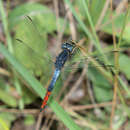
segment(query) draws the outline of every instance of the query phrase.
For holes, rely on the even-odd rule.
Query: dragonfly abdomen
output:
[[[56,68],[54,72],[54,74],[50,84],[48,88],[48,91],[52,91],[53,88],[56,82],[56,81],[58,78],[60,74],[60,70]]]
[[[54,74],[50,84],[47,91],[42,103],[41,108],[40,112],[41,111],[45,108],[45,107],[49,98],[50,94],[51,96],[51,91],[52,91],[56,82],[56,81],[58,78],[60,74],[60,70],[56,68],[54,72]]]
[[[49,86],[46,94],[44,98],[42,104],[40,112],[41,111],[45,108],[46,105],[52,90],[53,90],[55,84],[60,74],[60,72],[68,58],[70,57],[71,53],[73,50],[74,46],[68,43],[64,43],[62,46],[63,51],[60,53],[56,59],[55,66],[56,69],[55,69],[53,77]]]

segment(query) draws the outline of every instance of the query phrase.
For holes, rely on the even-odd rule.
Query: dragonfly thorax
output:
[[[63,43],[61,47],[63,50],[66,49],[71,53],[72,53],[76,45],[72,43],[68,43],[67,42]]]

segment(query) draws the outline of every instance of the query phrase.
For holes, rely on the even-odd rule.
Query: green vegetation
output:
[[[88,1],[90,0],[76,0],[72,2],[69,0],[50,2],[45,1],[40,3],[41,2],[30,3],[28,0],[24,3],[8,1],[7,2],[0,0],[0,19],[2,27],[0,25],[0,30],[2,30],[0,38],[0,111],[0,129],[7,130],[11,129],[16,122],[20,119],[20,123],[26,127],[33,124],[37,130],[46,128],[51,129],[62,129],[69,128],[70,130],[89,129],[107,129],[110,127],[114,129],[118,129],[124,127],[129,129],[129,123],[128,118],[130,118],[129,102],[130,96],[129,86],[130,74],[130,69],[129,65],[130,61],[129,55],[130,39],[130,26],[129,3],[124,4],[123,2],[116,5],[114,5],[115,9],[111,9],[111,1],[110,3],[104,0]],[[43,115],[39,111],[42,100],[45,95],[46,89],[51,79],[53,73],[54,67],[53,59],[57,56],[62,42],[71,38],[82,43],[82,47],[78,54],[71,58],[70,68],[66,66],[56,84],[48,103],[48,107],[44,110]],[[89,56],[98,57],[90,60],[92,66],[87,65],[84,61]],[[82,61],[73,69],[72,69],[77,61],[79,62],[82,58]],[[104,67],[101,62],[106,65],[112,65],[112,67]],[[128,123],[124,126],[127,121]]]

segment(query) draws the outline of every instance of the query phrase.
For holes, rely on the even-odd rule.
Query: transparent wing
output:
[[[76,69],[80,69],[86,67],[86,66],[89,67],[94,67],[102,69],[106,69],[111,71],[115,69],[114,66],[114,52],[112,51],[102,54],[106,56],[109,61],[109,62],[107,65],[104,61],[104,56],[103,56],[100,54],[96,54],[96,56],[91,54],[88,54],[85,56],[82,55],[81,52],[76,54],[76,55],[71,58],[69,62],[67,62],[67,64],[65,66],[65,71],[72,71]]]
[[[21,45],[22,46],[26,46],[31,52],[29,53],[35,53],[33,54],[37,55],[38,58],[41,59],[45,60],[49,63],[53,62],[54,64],[54,61],[53,61],[51,56],[47,53],[43,55],[40,54],[40,53],[36,51],[30,46],[26,43],[20,39],[16,39],[17,42],[18,40],[19,47]]]
[[[110,69],[114,68],[114,65],[111,61],[111,64],[104,64],[103,59],[101,55],[95,56],[87,55],[89,56],[82,56],[79,52],[78,55],[75,55],[69,59],[69,60],[64,67],[65,69],[63,70],[68,71],[72,71],[78,69],[80,69],[86,66],[91,67],[91,66],[100,67],[100,68],[102,67],[106,69]],[[32,52],[30,53],[35,53],[35,56],[36,54],[38,58],[44,60],[48,63],[51,64],[49,63],[53,64],[52,63],[54,64],[54,61],[52,61],[51,57],[42,55],[38,55],[40,54],[34,50],[29,46],[25,43],[21,40],[20,39],[16,39],[20,44],[24,44],[24,45],[26,44],[26,45]],[[108,52],[104,54],[108,56],[106,57],[111,57],[112,60],[113,54],[115,52],[110,51],[112,52]]]
[[[16,27],[14,43],[14,51],[17,59],[24,65],[39,76],[40,75],[44,72],[44,73],[49,74],[46,72],[50,72],[51,69],[53,65],[53,61],[51,61],[52,57],[50,55],[47,50],[47,40],[46,35],[42,29],[39,30],[39,26],[37,29],[35,25],[38,25],[36,24],[37,23],[33,24],[33,20],[30,19],[32,18],[26,17],[16,26]],[[44,69],[45,71],[44,67],[46,67],[46,70],[49,70],[45,72]]]

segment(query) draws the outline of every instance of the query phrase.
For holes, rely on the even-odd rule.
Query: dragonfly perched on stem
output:
[[[53,73],[52,79],[49,85],[45,96],[42,103],[41,108],[41,112],[44,109],[47,104],[47,102],[55,85],[56,82],[61,72],[61,70],[64,66],[65,67],[69,70],[77,69],[78,67],[77,68],[73,68],[75,64],[76,63],[78,62],[82,64],[83,66],[86,62],[86,61],[90,60],[94,66],[98,67],[102,73],[105,73],[105,68],[106,68],[110,67],[108,68],[113,68],[113,65],[109,64],[103,64],[102,59],[101,60],[99,55],[99,58],[96,58],[92,56],[87,54],[85,49],[81,46],[77,44],[73,41],[72,40],[68,42],[64,42],[61,47],[62,50],[60,54],[56,57],[55,66],[54,75]],[[81,55],[76,58],[72,59],[72,62],[68,63],[68,65],[64,65],[70,58],[71,57],[76,53],[74,52],[78,52],[80,51],[82,55]],[[28,16],[29,17],[26,17],[29,23],[29,27],[31,25],[33,29],[34,31],[35,29],[35,31],[39,29],[37,29],[35,24],[34,24],[32,19]],[[36,53],[38,54],[38,52],[25,42],[20,39],[17,39],[18,42],[23,43],[23,45],[25,45]],[[40,36],[40,40],[41,38],[40,34],[39,33],[38,36]],[[43,55],[42,58],[45,58]],[[112,70],[114,69],[110,69]]]

